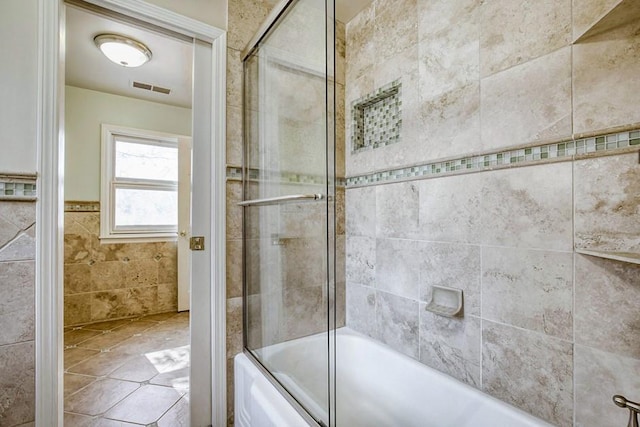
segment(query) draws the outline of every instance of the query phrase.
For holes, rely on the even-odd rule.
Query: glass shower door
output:
[[[288,399],[319,425],[331,425],[334,378],[334,354],[332,329],[334,324],[335,191],[334,166],[334,34],[333,1],[292,0],[276,22],[244,60],[244,124],[245,138],[244,173],[244,257],[245,275],[244,304],[245,350],[265,369],[267,374]]]

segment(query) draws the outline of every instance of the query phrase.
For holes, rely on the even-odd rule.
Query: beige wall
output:
[[[546,160],[522,162],[528,167],[505,167],[468,174],[453,171],[436,177],[347,187],[347,325],[369,335],[422,362],[559,426],[625,425],[628,415],[610,402],[614,393],[636,397],[640,386],[636,374],[640,369],[640,332],[637,309],[627,302],[640,298],[640,269],[637,265],[580,255],[573,247],[640,252],[637,191],[640,178],[636,148],[614,148],[610,156],[566,156],[561,163]],[[536,145],[571,142],[575,134],[619,134],[638,144],[640,117],[634,94],[640,90],[640,24],[636,21],[577,43],[572,41],[603,14],[601,1],[421,0],[377,1],[347,25],[346,106],[397,78],[402,80],[402,123],[401,142],[353,154],[347,141],[347,176],[353,177],[410,165],[432,164],[441,159],[464,159],[474,153],[490,154],[508,147]],[[464,289],[464,318],[439,317],[426,309],[434,284]]]
[[[0,146],[2,150],[0,157],[0,172],[11,172],[32,173],[36,171],[36,136],[37,56],[37,0],[4,0],[0,5],[0,38],[5,41],[0,46],[0,53],[4,59],[0,63],[0,98],[2,102],[0,117]]]
[[[86,201],[100,201],[101,123],[181,135],[191,135],[191,109],[173,106],[79,88],[66,85],[65,96],[65,200]]]
[[[35,284],[35,202],[0,200],[0,322],[2,329],[0,336],[0,425],[11,427],[33,422],[35,415],[35,306],[34,302]],[[0,63],[0,181],[11,180],[5,174],[30,174],[29,181],[34,183],[37,166],[36,149],[37,124],[36,119],[37,73],[37,0],[5,0],[0,3],[0,36],[4,42],[0,44],[0,55],[4,58]]]

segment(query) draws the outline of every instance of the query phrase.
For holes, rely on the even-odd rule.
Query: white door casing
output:
[[[192,227],[194,234],[205,236],[205,250],[192,257],[192,330],[191,421],[192,426],[226,426],[225,219],[225,107],[226,35],[224,31],[140,0],[85,0],[90,3],[194,38],[193,159],[193,203]],[[38,0],[38,87],[37,110],[38,189],[36,246],[36,427],[63,427],[62,395],[63,301],[63,244],[64,116],[64,0]]]

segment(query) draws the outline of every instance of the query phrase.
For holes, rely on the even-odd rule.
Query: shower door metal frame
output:
[[[327,3],[331,2],[335,12],[335,0],[325,0],[325,32],[329,18],[333,20],[333,32],[331,36],[333,54],[331,63],[325,46],[325,63],[310,68],[307,63],[303,64],[292,55],[272,47],[259,47],[262,40],[270,34],[271,30],[276,28],[279,22],[299,0],[282,0],[272,11],[254,36],[241,53],[243,64],[243,99],[246,103],[244,65],[249,57],[258,49],[267,54],[259,65],[260,88],[265,87],[264,77],[267,63],[271,62],[320,77],[325,80],[325,108],[329,108],[327,103],[332,102],[331,108],[326,112],[325,125],[327,132],[325,136],[325,160],[327,167],[326,171],[325,194],[306,194],[247,200],[247,184],[249,180],[247,140],[247,132],[243,132],[242,200],[238,205],[243,206],[243,332],[243,352],[296,411],[312,426],[327,427],[325,423],[313,417],[297,399],[275,378],[271,372],[253,353],[248,347],[247,336],[248,327],[247,314],[247,269],[246,260],[247,222],[246,207],[287,203],[293,200],[308,202],[321,201],[327,206],[327,252],[330,245],[334,248],[327,255],[327,323],[326,329],[329,349],[328,380],[328,422],[331,427],[335,425],[335,338],[336,314],[335,305],[336,301],[335,260],[335,196],[336,192],[335,149],[335,22],[333,16],[327,16]],[[259,139],[264,139],[264,109],[260,107]],[[243,127],[247,128],[246,110],[243,106]],[[325,43],[328,44],[329,34],[325,35]],[[333,71],[331,75],[328,71],[329,65]],[[333,290],[333,298],[328,297]],[[330,161],[332,166],[331,170],[328,169]],[[332,300],[335,307],[329,306]],[[329,110],[334,116],[329,117]],[[330,143],[332,150],[327,149]],[[329,86],[332,88],[330,97]],[[329,127],[332,132],[329,136]]]

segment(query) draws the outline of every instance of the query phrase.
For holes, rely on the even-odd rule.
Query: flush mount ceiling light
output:
[[[108,59],[117,64],[127,67],[138,67],[151,60],[152,54],[148,47],[142,43],[127,37],[115,34],[99,34],[94,39],[95,44]]]

